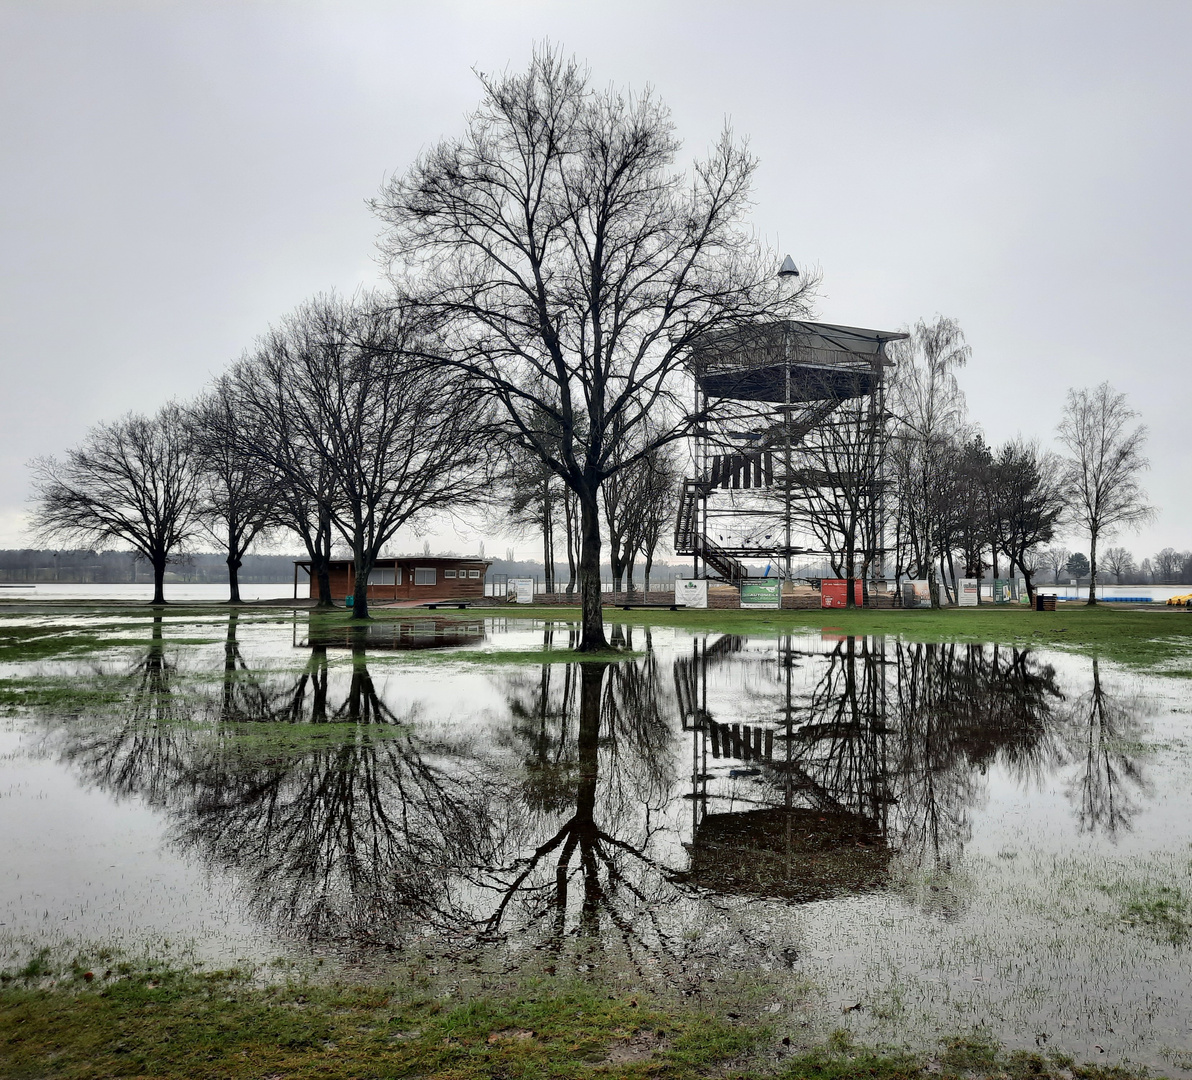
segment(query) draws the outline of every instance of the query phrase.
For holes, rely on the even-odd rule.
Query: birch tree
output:
[[[896,362],[888,401],[897,421],[899,480],[899,512],[903,519],[901,530],[921,561],[920,568],[928,580],[932,607],[939,606],[939,579],[936,567],[947,555],[946,507],[939,496],[951,484],[953,451],[963,437],[966,409],[965,400],[956,378],[956,371],[966,364],[971,352],[957,321],[939,315],[932,324],[919,320],[907,341],[892,343],[892,355]]]
[[[1150,466],[1143,453],[1147,436],[1146,426],[1133,423],[1138,414],[1127,405],[1126,396],[1105,382],[1093,389],[1070,390],[1058,433],[1070,456],[1065,467],[1065,485],[1070,494],[1072,520],[1090,537],[1090,572],[1089,605],[1096,605],[1097,546],[1099,539],[1124,527],[1134,527],[1152,518],[1155,512],[1139,482],[1139,474]]]

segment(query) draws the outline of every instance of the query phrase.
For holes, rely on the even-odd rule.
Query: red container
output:
[[[847,579],[824,579],[821,583],[821,608],[843,608],[847,606]],[[863,603],[863,587],[860,579],[854,579],[854,597],[856,606],[860,607]]]

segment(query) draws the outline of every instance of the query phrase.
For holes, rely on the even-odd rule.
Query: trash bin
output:
[[[348,595],[345,599],[345,607],[350,609],[354,607],[354,594],[352,595]]]

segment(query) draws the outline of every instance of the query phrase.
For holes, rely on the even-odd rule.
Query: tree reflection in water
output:
[[[149,643],[143,655],[132,661],[126,672],[126,690],[122,708],[114,720],[106,715],[104,723],[87,723],[88,717],[80,717],[66,733],[63,757],[98,786],[118,797],[136,796],[157,807],[169,806],[178,777],[184,773],[193,750],[190,734],[182,724],[188,715],[175,690],[176,672],[164,649],[162,615],[158,613],[152,617]]]
[[[567,938],[621,942],[631,954],[689,960],[741,946],[749,937],[732,898],[761,896],[801,903],[885,886],[893,856],[947,868],[969,838],[986,771],[996,765],[1023,782],[1077,767],[1071,794],[1082,830],[1127,829],[1146,786],[1128,745],[1138,739],[1129,704],[1109,695],[1095,663],[1091,691],[1066,703],[1053,669],[1024,649],[974,645],[901,643],[872,638],[752,640],[733,636],[697,635],[687,656],[663,660],[646,632],[641,659],[507,669],[491,676],[508,706],[495,738],[477,738],[473,716],[438,736],[419,705],[394,706],[377,686],[368,665],[369,638],[309,642],[309,660],[299,673],[250,669],[239,647],[236,613],[228,621],[221,676],[181,693],[155,618],[149,649],[132,667],[123,711],[65,728],[64,755],[90,779],[118,795],[136,795],[167,811],[180,844],[241,882],[251,907],[263,918],[310,939],[399,944],[428,932],[451,938],[533,937],[558,946]],[[327,655],[337,643],[352,647],[350,673],[336,672]],[[544,645],[565,632],[546,624]]]
[[[1065,734],[1065,749],[1077,771],[1069,786],[1069,796],[1075,805],[1078,824],[1082,833],[1102,833],[1115,840],[1121,832],[1129,831],[1140,808],[1136,795],[1148,794],[1149,788],[1136,758],[1130,756],[1130,749],[1138,747],[1143,736],[1139,719],[1144,704],[1137,699],[1127,700],[1110,695],[1102,681],[1099,662],[1095,657],[1092,663],[1092,680],[1089,689],[1073,701]]]
[[[659,905],[674,895],[673,872],[649,850],[675,781],[668,757],[674,732],[669,722],[665,685],[657,658],[650,651],[642,662],[563,664],[557,694],[551,694],[552,667],[545,665],[536,680],[513,674],[507,680],[511,714],[515,717],[512,745],[520,743],[528,784],[526,835],[548,834],[530,850],[517,852],[493,872],[485,885],[499,897],[481,926],[488,936],[506,930],[513,914],[520,929],[545,922],[548,938],[557,945],[571,931],[588,938],[600,937],[607,924],[633,953],[643,949],[673,951],[674,940],[659,916]],[[543,798],[543,766],[550,768],[549,798]]]

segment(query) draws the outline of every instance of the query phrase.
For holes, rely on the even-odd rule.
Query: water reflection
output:
[[[514,723],[509,744],[522,762],[525,828],[503,845],[507,856],[483,887],[495,894],[495,905],[481,924],[486,935],[502,931],[512,915],[519,926],[537,925],[556,945],[569,933],[594,937],[611,928],[629,948],[666,948],[672,943],[658,916],[659,903],[674,896],[673,871],[655,846],[677,778],[671,755],[673,729],[668,719],[669,692],[658,659],[649,653],[641,663],[560,665],[562,678],[552,681],[553,668],[544,667],[536,684],[526,675],[510,675],[505,681]]]
[[[487,675],[490,698],[462,714],[435,708],[449,676],[432,669],[378,683],[369,666],[370,636],[349,638],[350,658],[329,659],[339,643],[316,637],[302,670],[251,669],[232,613],[216,678],[179,675],[155,618],[148,648],[127,670],[127,697],[120,712],[66,726],[63,756],[95,785],[164,808],[180,846],[241,883],[248,904],[263,919],[309,939],[383,943],[394,948],[426,932],[453,937],[615,938],[632,951],[683,957],[725,946],[724,937],[696,939],[735,897],[807,902],[886,888],[896,861],[948,872],[968,844],[988,772],[995,767],[1025,786],[1065,770],[1078,829],[1114,835],[1129,827],[1149,791],[1136,755],[1139,734],[1133,704],[1109,693],[1094,662],[1091,690],[1065,697],[1057,672],[1027,649],[844,637],[828,640],[700,635],[667,652],[640,629],[622,629],[623,645],[644,652],[633,661],[512,667]],[[545,625],[544,646],[573,631]]]
[[[483,620],[468,621],[439,617],[420,617],[415,619],[371,622],[360,625],[327,625],[312,618],[302,634],[295,622],[294,643],[295,648],[317,647],[334,649],[402,651],[449,648],[478,644],[486,638]]]
[[[1103,685],[1099,661],[1094,659],[1092,665],[1092,682],[1088,690],[1074,701],[1064,733],[1066,752],[1078,768],[1069,788],[1081,832],[1106,834],[1115,838],[1121,832],[1129,831],[1141,806],[1141,796],[1149,794],[1149,785],[1142,773],[1137,756],[1144,735],[1139,717],[1143,710],[1139,699],[1125,700],[1112,696]]]

